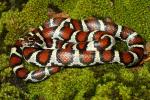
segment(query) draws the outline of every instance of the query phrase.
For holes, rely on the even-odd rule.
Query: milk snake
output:
[[[37,82],[41,81],[60,70],[62,66],[65,67],[70,67],[74,66],[78,67],[89,66],[97,64],[112,63],[117,62],[128,67],[133,66],[137,64],[142,60],[144,53],[144,39],[136,33],[133,29],[123,26],[115,24],[112,20],[108,18],[104,19],[97,19],[97,18],[81,20],[77,20],[69,18],[63,18],[52,18],[45,22],[44,25],[28,33],[25,37],[20,39],[16,41],[15,45],[12,47],[10,57],[10,65],[14,72],[17,77],[25,80],[26,81]],[[128,51],[119,51],[114,49],[115,42],[116,38],[120,39],[122,41],[126,42],[128,47]],[[44,68],[34,71],[28,71],[23,65],[23,61],[24,59],[28,62],[39,66]]]

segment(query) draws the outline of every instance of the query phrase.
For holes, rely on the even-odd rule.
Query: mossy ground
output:
[[[145,64],[141,66],[136,69],[130,68],[123,68],[125,67],[118,64],[107,64],[91,67],[84,68],[80,69],[76,68],[65,69],[59,73],[55,74],[50,78],[45,81],[36,84],[32,83],[25,83],[13,77],[11,68],[4,68],[10,65],[8,64],[9,58],[10,48],[13,44],[19,37],[24,36],[31,27],[37,27],[43,23],[49,17],[47,16],[48,10],[48,5],[50,4],[54,5],[64,12],[68,13],[72,18],[81,19],[86,18],[89,16],[95,16],[99,18],[104,17],[111,17],[115,22],[119,24],[128,26],[132,28],[138,32],[146,41],[150,41],[150,0],[24,0],[26,1],[20,0],[3,0],[0,4],[0,71],[0,89],[0,99],[10,99],[14,100],[19,99],[34,99],[57,100],[63,100],[61,99],[69,100],[73,99],[78,100],[92,99],[93,100],[109,100],[113,99],[133,100],[150,100],[150,94],[150,62],[146,62]],[[29,68],[32,69],[33,65],[29,65]]]

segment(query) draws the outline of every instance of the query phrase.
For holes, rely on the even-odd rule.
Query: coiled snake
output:
[[[13,47],[12,46],[10,57],[10,64],[13,70],[17,77],[26,80],[24,81],[29,81],[36,82],[41,81],[48,77],[52,74],[58,72],[62,67],[76,66],[78,67],[89,66],[97,64],[112,63],[117,62],[128,67],[133,66],[137,64],[142,60],[144,53],[144,39],[131,29],[125,26],[118,25],[113,22],[107,18],[102,20],[94,18],[93,19],[77,20],[69,18],[61,18],[57,17],[59,18],[54,18],[50,19],[44,23],[44,25],[34,30],[28,34],[23,38],[18,39]],[[125,41],[128,47],[128,51],[119,51],[113,48],[114,47],[116,38],[120,39],[121,41]],[[24,59],[28,62],[44,68],[38,70],[29,72],[23,65],[23,61]]]

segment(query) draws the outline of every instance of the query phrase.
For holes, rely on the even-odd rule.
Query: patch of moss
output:
[[[15,100],[20,98],[21,99],[22,98],[27,99],[27,97],[28,97],[26,93],[22,93],[24,92],[20,90],[14,86],[9,83],[3,83],[1,84],[0,95],[0,99],[3,100]]]
[[[5,10],[7,6],[6,7],[6,2],[0,2],[0,16],[3,10],[4,11]]]
[[[132,71],[128,69],[122,68],[117,71],[104,72],[106,73],[102,76],[100,76],[98,84],[97,84],[95,96],[92,97],[93,100],[106,99],[121,99],[125,100],[138,99],[142,99],[146,100],[150,98],[150,96],[148,95],[150,92],[150,87],[148,83],[149,83],[150,79],[149,77],[150,73],[149,67],[146,65],[142,67],[141,70],[132,72]]]
[[[22,99],[21,95],[25,96],[22,98],[33,99],[41,98],[50,100],[51,99],[74,99],[78,100],[91,99],[95,100],[100,99],[122,99],[126,100],[137,99],[150,99],[150,85],[148,84],[150,81],[150,63],[148,62],[142,66],[142,68],[136,71],[132,71],[132,69],[127,69],[123,66],[119,64],[107,64],[91,67],[93,68],[85,68],[81,69],[75,68],[66,69],[58,73],[53,75],[48,79],[42,82],[35,84],[33,83],[27,84],[27,91],[23,92],[17,87],[16,87],[10,83],[7,83],[7,77],[10,77],[11,69],[7,68],[0,72],[0,82],[5,82],[0,85],[0,98],[7,99]],[[10,50],[9,46],[13,44],[18,38],[23,36],[28,33],[29,28],[37,27],[43,23],[48,17],[47,15],[49,3],[50,4],[54,5],[64,12],[68,13],[72,18],[81,19],[86,18],[89,16],[94,16],[99,18],[104,17],[111,17],[115,22],[119,24],[128,26],[132,28],[140,34],[147,42],[150,38],[150,7],[150,1],[148,0],[113,0],[60,0],[28,0],[21,10],[18,7],[1,13],[0,22],[0,42],[4,45],[0,45],[0,69],[2,69],[9,65],[8,62],[9,55]],[[5,8],[5,4],[0,4],[0,11],[3,11]],[[29,66],[31,70],[33,66],[25,63],[25,66]],[[7,31],[3,31],[5,26]],[[4,34],[3,38],[1,38],[1,34]],[[2,48],[3,52],[1,54]]]
[[[88,70],[87,68],[83,69],[66,69],[61,72],[54,75],[49,79],[38,84],[29,84],[28,87],[30,95],[32,99],[38,97],[44,96],[45,99],[52,100],[56,99],[61,100],[63,99],[68,100],[75,98],[76,99],[81,99],[85,97],[87,95],[93,94],[92,92],[94,88],[94,86],[96,82],[95,78],[93,76],[93,72]]]
[[[9,56],[8,56],[5,54],[1,54],[0,57],[0,76],[2,79],[6,79],[5,78],[10,76],[11,72],[11,68],[9,68],[8,64],[9,66]],[[4,64],[4,62],[5,62],[5,63]]]

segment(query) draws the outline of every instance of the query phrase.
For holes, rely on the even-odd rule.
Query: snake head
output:
[[[36,35],[28,35],[23,38],[21,38],[22,42],[22,45],[25,47],[39,47],[40,45],[40,48],[43,44],[43,41]]]

